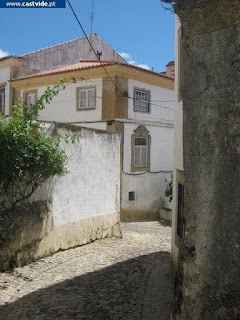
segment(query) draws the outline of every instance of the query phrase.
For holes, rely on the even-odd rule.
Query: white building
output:
[[[114,50],[108,50],[106,57],[114,56],[111,60],[94,61],[88,60],[71,63],[64,61],[62,66],[55,68],[47,66],[44,70],[41,60],[41,72],[28,74],[23,66],[27,62],[22,62],[17,76],[11,82],[11,86],[15,99],[21,97],[27,102],[32,102],[40,96],[48,86],[58,83],[60,78],[67,78],[69,82],[74,78],[76,83],[70,83],[65,90],[59,93],[40,115],[41,120],[76,124],[87,127],[121,133],[121,214],[123,219],[131,220],[140,219],[152,219],[158,217],[159,208],[170,208],[170,204],[165,196],[166,183],[165,179],[169,180],[173,167],[174,80],[168,76],[133,66],[120,59]],[[34,53],[30,53],[30,57],[35,69],[37,68],[37,59],[33,59]],[[42,55],[45,49],[49,55],[49,48],[40,50]],[[103,57],[106,47],[101,46]],[[100,41],[94,38],[97,46]],[[51,52],[54,52],[54,47],[51,47]],[[1,72],[1,59],[0,61],[0,74]],[[61,50],[61,44],[57,50]],[[24,61],[24,55],[20,59]]]

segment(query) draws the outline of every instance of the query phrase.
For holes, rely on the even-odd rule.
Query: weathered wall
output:
[[[101,238],[114,236],[121,237],[120,222],[120,138],[119,134],[73,126],[56,124],[55,132],[63,135],[75,133],[80,136],[79,142],[71,143],[62,142],[61,146],[66,152],[69,157],[67,165],[69,173],[62,177],[58,177],[46,182],[31,198],[32,203],[20,208],[14,213],[10,211],[3,214],[2,229],[0,240],[0,270],[7,269],[12,266],[24,264],[57,251],[88,243]],[[54,129],[47,124],[48,129]]]
[[[144,125],[149,132],[151,137],[150,154],[150,165],[149,172],[132,172],[131,169],[132,154],[131,149],[131,138],[134,131],[139,127],[140,123],[125,121],[124,123],[123,146],[123,165],[122,182],[121,217],[126,220],[151,219],[159,217],[159,207],[171,207],[165,195],[166,184],[165,179],[169,180],[173,166],[173,126],[158,123],[141,122],[141,125]],[[135,201],[129,201],[129,192],[135,191]]]
[[[240,142],[239,138],[240,118],[239,72],[240,16],[240,1],[214,0],[210,1],[204,0],[179,0],[175,8],[177,13],[180,17],[182,25],[183,43],[184,79],[183,92],[183,132],[185,185],[186,189],[185,203],[186,232],[183,246],[180,250],[180,266],[177,281],[178,285],[176,293],[177,300],[173,314],[173,319],[196,320],[235,320],[240,318],[240,239],[239,235],[240,225],[239,211],[240,207],[239,187],[240,175]]]
[[[45,121],[69,122],[94,121],[98,121],[102,119],[102,80],[100,77],[99,79],[85,80],[80,81],[67,85],[66,89],[59,92],[59,94],[52,100],[50,104],[47,104],[45,109],[40,111],[39,115],[39,119]],[[94,87],[96,91],[96,106],[94,109],[80,110],[77,109],[77,88],[86,88],[88,87]],[[39,97],[44,93],[48,86],[37,88],[37,96]],[[23,96],[24,91],[22,89],[21,96]],[[32,90],[30,87],[25,90]]]
[[[182,67],[181,54],[181,28],[180,21],[177,15],[175,18],[175,104],[174,127],[174,158],[173,164],[174,168],[173,173],[173,201],[172,224],[172,237],[171,248],[172,266],[175,271],[177,269],[178,261],[178,255],[179,247],[181,243],[181,239],[177,236],[177,221],[178,199],[178,183],[183,183],[184,174],[183,161],[183,105],[181,87],[182,86],[181,79],[181,71]]]
[[[86,38],[86,37],[76,39],[57,45],[45,48],[29,53],[22,55],[24,59],[23,65],[21,66],[19,74],[21,76],[28,75],[40,71],[47,70],[51,70],[61,66],[72,64],[77,62],[81,60],[98,60],[95,54],[91,48]],[[102,52],[101,60],[112,60],[126,63],[126,60],[124,59],[114,50],[106,43],[96,34],[94,34],[88,37],[96,52]]]
[[[169,89],[164,88],[139,81],[129,79],[128,84],[128,94],[132,97],[134,97],[134,89],[136,88],[145,90],[150,91],[150,97],[151,101],[150,106],[150,113],[146,112],[138,112],[134,111],[134,99],[128,99],[128,119],[132,119],[140,121],[144,120],[147,121],[151,121],[172,122],[174,119],[174,91]]]

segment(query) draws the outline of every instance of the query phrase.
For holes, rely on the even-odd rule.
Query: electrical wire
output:
[[[174,171],[173,170],[169,171],[155,171],[157,172],[147,171],[139,173],[128,173],[124,171],[122,171],[124,174],[129,175],[138,176],[136,175],[141,175],[149,173],[151,174],[166,173],[171,173]]]
[[[69,0],[67,0],[67,2],[76,20],[80,27],[88,42],[90,46],[98,60],[100,64],[104,70],[108,77],[115,87],[116,90],[123,96],[124,96],[124,94],[117,86],[115,81],[111,78],[104,65],[101,61],[100,57],[99,56],[92,45],[91,42],[88,37],[78,17]],[[167,109],[174,111],[174,109],[166,107],[160,106],[159,107]],[[128,94],[127,98],[134,100],[136,99],[134,98],[129,95]],[[175,102],[173,101],[157,101],[160,102]],[[156,105],[154,104],[150,103],[153,105]]]

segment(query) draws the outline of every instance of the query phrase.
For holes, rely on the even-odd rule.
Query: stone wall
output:
[[[73,144],[62,141],[61,146],[69,157],[67,164],[68,174],[50,180],[37,190],[28,203],[14,210],[8,210],[2,213],[0,237],[0,271],[25,264],[58,251],[81,245],[106,237],[121,237],[120,220],[120,136],[115,133],[68,125],[47,125],[49,131],[64,135],[73,133],[79,136],[79,140]]]
[[[178,272],[173,319],[196,320],[227,320],[240,319],[240,239],[239,235],[240,225],[240,199],[239,195],[240,167],[240,104],[239,86],[240,54],[239,48],[240,42],[240,2],[236,0],[229,1],[225,0],[179,0],[175,6],[175,11],[179,15],[182,25],[184,78],[183,83],[183,134],[185,181],[185,217],[186,221],[184,242],[179,254],[180,267]]]

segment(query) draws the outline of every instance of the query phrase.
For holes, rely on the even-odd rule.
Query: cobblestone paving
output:
[[[163,222],[152,222],[122,223],[123,239],[103,239],[87,245],[54,254],[53,256],[42,259],[27,266],[17,268],[13,271],[0,274],[0,320],[28,320],[32,319],[63,320],[68,319],[91,320],[140,320],[169,320],[173,278],[169,272],[171,228]]]

